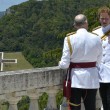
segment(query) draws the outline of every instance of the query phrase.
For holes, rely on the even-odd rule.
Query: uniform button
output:
[[[105,64],[105,62],[102,63]]]

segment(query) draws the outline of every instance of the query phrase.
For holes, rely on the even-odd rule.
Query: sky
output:
[[[7,11],[5,10],[14,5],[17,5],[23,2],[27,1],[29,0],[0,0],[0,12],[3,11]]]

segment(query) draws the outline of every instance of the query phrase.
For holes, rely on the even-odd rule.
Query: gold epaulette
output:
[[[94,34],[98,36],[99,35],[93,32],[90,33]]]
[[[109,30],[100,38],[103,40],[105,40],[110,33],[110,30]]]
[[[70,32],[72,33],[69,33],[65,36],[69,36],[75,34],[75,32]]]
[[[94,30],[101,28],[101,26],[97,26],[99,27],[95,27],[92,31],[96,31]]]

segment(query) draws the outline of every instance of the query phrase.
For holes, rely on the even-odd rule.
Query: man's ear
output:
[[[75,28],[77,29],[78,28],[75,24],[74,27]]]

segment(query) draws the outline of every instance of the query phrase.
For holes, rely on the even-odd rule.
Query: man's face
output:
[[[110,15],[107,14],[109,13],[104,12],[106,13],[100,13],[100,17],[99,20],[102,26],[104,27],[110,24]]]

